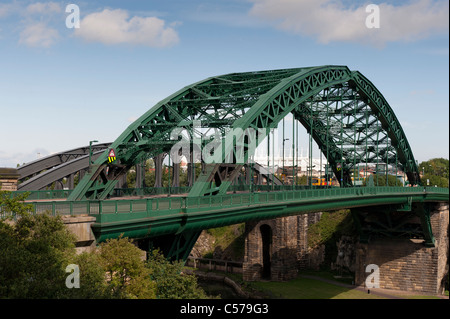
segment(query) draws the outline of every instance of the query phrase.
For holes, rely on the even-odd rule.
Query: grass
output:
[[[225,274],[230,278],[240,285],[246,291],[250,293],[254,296],[258,296],[271,299],[387,299],[388,297],[381,296],[374,293],[369,294],[366,292],[352,288],[340,286],[339,284],[352,285],[352,278],[335,278],[332,273],[324,271],[303,271],[298,278],[285,282],[264,281],[244,282],[241,274]],[[411,294],[394,291],[390,293],[385,291],[387,294],[405,299],[441,299],[436,296]],[[338,283],[336,284],[322,281],[316,278],[318,277],[325,280],[331,280]],[[308,276],[315,276],[311,278],[302,277],[303,275]],[[224,274],[221,271],[216,273]]]
[[[348,285],[352,284],[352,278],[335,278],[332,273],[324,271],[319,272],[313,271],[303,271],[300,276],[295,279],[285,282],[279,282],[263,281],[247,283],[243,284],[253,290],[261,291],[267,298],[280,299],[386,299],[387,297],[380,296],[373,293],[369,294],[366,292],[347,287],[339,286],[341,285],[326,282],[313,278],[307,278],[301,276],[312,276]],[[404,294],[393,291],[390,295],[406,299],[441,299],[436,296],[423,295]]]
[[[372,294],[368,294],[364,292],[324,282],[314,279],[300,277],[286,282],[256,282],[252,283],[252,286],[263,291],[270,291],[274,298],[291,299],[383,299],[382,297]]]

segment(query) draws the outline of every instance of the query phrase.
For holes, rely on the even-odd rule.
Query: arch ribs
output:
[[[94,172],[82,180],[69,199],[105,198],[113,188],[119,175],[137,162],[164,152],[169,152],[178,139],[171,137],[174,127],[184,130],[192,140],[198,135],[202,146],[211,141],[218,132],[224,136],[233,129],[262,129],[268,130],[276,128],[281,120],[290,113],[304,126],[327,158],[334,173],[341,176],[341,186],[351,186],[351,170],[356,168],[358,163],[383,161],[388,165],[398,165],[405,171],[411,184],[420,182],[417,167],[405,135],[392,109],[378,90],[359,72],[351,71],[345,66],[314,67],[254,72],[236,73],[210,78],[185,87],[157,104],[132,124],[111,146],[116,150],[117,162],[108,164],[106,151],[93,165]],[[233,162],[224,164],[225,154],[235,154],[235,144],[229,143],[223,147],[222,162],[208,164],[192,188],[189,196],[200,196],[210,194],[224,194],[251,154],[247,150],[243,161],[236,158]],[[208,127],[206,131],[195,130],[195,121],[207,123]],[[262,142],[260,137],[256,143]],[[248,144],[243,147],[248,150]]]

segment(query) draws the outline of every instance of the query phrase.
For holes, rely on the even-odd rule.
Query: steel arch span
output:
[[[250,137],[246,132],[250,129],[266,131],[276,128],[281,120],[290,114],[303,125],[314,140],[327,160],[334,174],[339,177],[342,188],[352,186],[351,172],[360,165],[383,163],[397,167],[405,173],[411,185],[420,184],[418,168],[403,129],[389,104],[377,89],[364,75],[345,66],[319,66],[311,67],[228,74],[209,78],[185,87],[158,103],[128,127],[114,142],[110,148],[115,150],[116,159],[110,163],[108,159],[109,151],[104,152],[95,162],[91,173],[86,175],[70,195],[69,200],[93,199],[104,199],[113,189],[119,177],[135,164],[163,153],[170,153],[174,145],[182,141],[181,130],[186,132],[192,145],[197,141],[201,148],[212,141],[218,141],[222,150],[222,161],[207,164],[190,191],[189,196],[224,194],[229,186],[252,155],[251,143],[259,144],[263,139]],[[220,144],[224,137],[239,130],[243,133],[230,141]],[[208,126],[208,130],[199,132],[196,123]],[[242,146],[243,156],[238,156],[238,144]],[[231,154],[225,162],[225,154]]]

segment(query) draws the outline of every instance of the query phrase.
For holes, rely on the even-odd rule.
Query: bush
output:
[[[183,263],[170,263],[160,254],[155,252],[147,263],[143,257],[143,252],[139,249],[127,238],[112,239],[100,245],[95,252],[77,255],[75,251],[75,237],[65,226],[61,218],[45,214],[33,216],[28,213],[29,207],[22,202],[23,198],[12,199],[4,192],[0,192],[0,205],[3,211],[18,219],[14,222],[6,219],[0,220],[0,298],[54,299],[73,298],[81,299],[108,298],[134,299],[139,298],[206,298],[206,294],[197,285],[196,277],[182,273]],[[66,267],[73,264],[79,267],[79,288],[68,288],[65,283],[70,274],[66,272]]]
[[[203,299],[208,298],[204,291],[197,285],[197,278],[193,275],[183,273],[184,264],[181,262],[169,262],[158,250],[154,250],[147,261],[147,266],[151,273],[151,278],[156,284],[156,298],[161,299]]]

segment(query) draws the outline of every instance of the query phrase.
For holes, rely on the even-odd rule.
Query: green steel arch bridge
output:
[[[92,229],[99,241],[121,235],[136,238],[148,238],[156,245],[162,247],[169,258],[186,259],[201,230],[250,220],[273,218],[315,211],[350,208],[363,241],[373,236],[390,236],[422,238],[427,245],[434,245],[429,213],[433,202],[448,201],[448,189],[423,186],[415,159],[404,132],[391,107],[380,92],[364,75],[345,66],[323,66],[227,74],[211,77],[185,87],[159,102],[128,127],[95,161],[65,201],[34,203],[36,212],[48,209],[72,214],[87,213],[98,218]],[[273,131],[283,122],[283,149],[285,144],[284,121],[289,115],[293,120],[291,145],[298,155],[298,138],[293,133],[300,123],[305,128],[310,140],[310,151],[313,139],[326,161],[326,177],[334,175],[340,187],[307,188],[296,185],[274,185],[274,177],[264,183],[250,172],[257,147],[267,148],[268,171],[275,150],[270,145]],[[109,199],[118,181],[130,168],[150,158],[161,158],[162,155],[171,157],[173,163],[183,155],[192,162],[202,162],[202,171],[184,194],[153,198],[121,199]],[[387,184],[389,171],[403,173],[409,187],[374,186],[370,178],[367,186],[354,185],[362,167],[367,172],[369,167],[375,167],[379,176],[383,166]],[[242,175],[246,176],[243,187],[237,189],[236,182]],[[294,155],[292,169],[293,181],[296,168]]]

